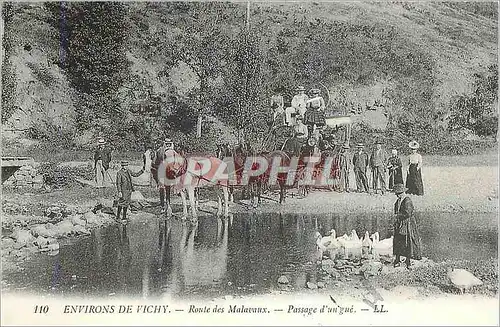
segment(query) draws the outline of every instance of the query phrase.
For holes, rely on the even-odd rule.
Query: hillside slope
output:
[[[490,65],[497,65],[497,4],[492,2],[481,4],[441,2],[392,2],[284,3],[252,3],[250,21],[253,33],[258,36],[263,60],[261,77],[263,100],[278,90],[291,97],[290,88],[297,84],[325,89],[331,107],[369,108],[376,102],[384,104],[386,111],[397,113],[412,111],[427,119],[447,121],[451,102],[455,96],[472,92],[475,74],[485,73]],[[132,65],[121,92],[121,103],[124,108],[158,105],[159,119],[165,119],[170,127],[188,133],[193,123],[179,121],[193,116],[189,111],[184,114],[178,110],[189,110],[200,87],[200,81],[191,67],[182,62],[172,65],[172,59],[165,56],[164,45],[175,46],[188,32],[181,17],[204,17],[198,24],[208,24],[215,16],[223,26],[227,42],[236,42],[244,25],[246,6],[237,3],[212,6],[205,4],[203,16],[197,16],[195,5],[135,3],[127,5],[128,50],[126,56]],[[65,55],[61,50],[62,33],[49,24],[51,14],[42,3],[14,4],[6,17],[4,9],[3,76],[9,83],[3,83],[2,105],[13,112],[2,118],[3,132],[13,130],[17,136],[30,127],[45,122],[48,132],[81,134],[75,128],[75,108],[80,105],[64,70],[59,67]],[[210,84],[214,106],[226,106],[222,93],[231,82],[224,80],[224,74],[215,75]],[[229,43],[216,45],[228,52]],[[136,114],[129,119],[143,119]],[[265,107],[267,103],[262,102],[257,107]],[[3,133],[3,139],[13,134]]]

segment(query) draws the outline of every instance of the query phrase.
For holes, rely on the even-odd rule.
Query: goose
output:
[[[453,285],[454,286],[459,289],[461,294],[462,294],[467,290],[475,286],[479,286],[483,284],[481,280],[468,271],[464,269],[455,269],[450,266],[447,270],[447,276],[450,280]]]
[[[320,233],[318,232],[316,232],[316,242],[317,244],[321,244],[321,247],[329,247],[334,241],[336,244],[336,240],[335,236],[336,236],[335,230],[332,229],[330,232],[330,236],[328,236],[322,237]]]
[[[373,242],[372,241],[370,238],[369,232],[367,231],[366,230],[365,235],[362,241],[362,255],[368,256],[369,253],[372,247]]]
[[[331,259],[332,259],[336,258],[339,253],[340,249],[342,248],[342,244],[341,243],[336,236],[336,232],[333,228],[331,231],[330,240],[328,244],[325,244],[326,248]]]
[[[362,241],[359,238],[355,230],[351,230],[351,235],[348,240],[345,241],[344,246],[346,254],[347,258],[351,252],[352,253],[354,257],[359,256],[361,256],[362,245]]]
[[[375,232],[371,237],[373,241],[372,246],[373,252],[376,252],[376,254],[381,255],[386,255],[391,256],[393,251],[393,236],[384,240],[380,241],[379,234],[378,232]]]

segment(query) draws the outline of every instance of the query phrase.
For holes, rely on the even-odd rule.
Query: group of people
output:
[[[309,91],[309,95],[306,94],[303,86],[296,87],[296,93],[287,107],[285,105],[282,95],[274,96],[271,100],[271,107],[273,110],[273,122],[274,126],[287,126],[292,127],[299,133],[298,137],[306,138],[316,129],[325,126],[325,113],[326,105],[319,89],[314,88]]]
[[[352,165],[356,180],[356,188],[358,192],[371,193],[370,188],[375,194],[380,191],[383,195],[386,191],[393,191],[395,185],[400,184],[404,185],[403,176],[403,165],[396,149],[392,149],[390,157],[382,147],[382,142],[376,141],[375,148],[369,155],[364,149],[364,144],[360,143],[356,145],[356,150],[352,157],[349,161],[347,150],[351,147],[344,145],[341,150],[339,163],[340,169],[341,189],[346,192],[350,192],[349,173]],[[408,144],[411,152],[408,158],[408,163],[406,181],[407,193],[417,195],[424,195],[422,176],[422,156],[418,153],[419,145],[417,141],[413,141]],[[368,182],[367,173],[369,167],[372,174],[372,182],[371,189]],[[386,183],[387,177],[388,173],[388,183]]]

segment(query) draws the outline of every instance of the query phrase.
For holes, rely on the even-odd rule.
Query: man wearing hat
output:
[[[348,144],[344,144],[341,149],[340,152],[339,164],[340,168],[340,185],[341,191],[350,192],[349,185],[349,171],[350,171],[348,155],[346,151],[350,148]]]
[[[369,192],[368,182],[366,174],[366,171],[369,163],[369,159],[368,154],[364,151],[364,147],[363,143],[358,143],[356,147],[357,148],[356,152],[353,156],[353,164],[356,181],[357,191],[361,193],[364,192]]]
[[[123,212],[122,222],[127,220],[126,216],[128,207],[130,203],[131,195],[134,190],[134,187],[132,181],[132,177],[137,177],[141,175],[144,171],[145,167],[143,166],[139,172],[135,173],[131,171],[128,167],[128,161],[121,161],[121,165],[122,169],[117,172],[116,179],[116,185],[119,199],[118,202],[117,217],[116,215],[117,220],[120,220],[120,213]]]
[[[406,189],[403,184],[394,184],[394,192],[398,198],[394,206],[394,213],[396,216],[393,226],[394,231],[393,248],[393,253],[395,256],[394,267],[399,266],[401,261],[399,257],[404,256],[406,259],[406,267],[410,268],[410,259],[421,260],[421,241],[417,227],[416,219],[414,213],[414,207],[412,201],[405,193]]]
[[[382,194],[386,193],[385,192],[386,186],[385,179],[386,165],[388,157],[387,153],[382,148],[382,142],[377,140],[376,144],[376,148],[374,149],[370,158],[370,166],[372,170],[373,178],[373,191],[377,194],[378,185],[380,181],[380,189]]]
[[[165,187],[159,182],[158,171],[159,168],[165,158],[165,152],[169,150],[174,150],[174,144],[170,138],[166,137],[163,142],[161,146],[157,149],[155,155],[155,159],[152,163],[151,171],[154,179],[158,188],[160,197],[160,204],[161,208],[163,214],[166,210],[165,205],[166,195],[165,191]]]
[[[325,114],[324,112],[326,107],[324,99],[320,95],[320,89],[311,89],[310,93],[311,97],[306,103],[306,111],[304,117],[304,122],[310,129],[311,133],[316,127],[320,127],[325,125]]]
[[[94,153],[94,165],[95,177],[96,187],[100,188],[104,187],[104,182],[107,176],[110,178],[109,182],[112,182],[107,171],[109,167],[111,159],[111,153],[110,149],[105,146],[106,142],[103,138],[99,138],[97,143],[97,147]]]
[[[306,111],[306,104],[309,99],[307,95],[305,93],[305,89],[302,85],[296,88],[296,90],[297,94],[294,96],[291,102],[291,106],[295,109],[295,113],[298,115],[304,116],[304,115]]]

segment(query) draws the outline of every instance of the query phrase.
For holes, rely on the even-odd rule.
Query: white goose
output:
[[[352,256],[356,257],[361,256],[362,246],[362,242],[359,238],[355,230],[351,230],[351,235],[348,240],[345,241],[344,245],[346,257],[349,257],[352,253]]]
[[[479,286],[483,284],[483,282],[471,273],[464,269],[460,269],[448,268],[447,271],[447,275],[453,285],[460,290],[460,293],[463,294],[467,290],[475,286]]]
[[[371,237],[373,241],[372,245],[372,249],[375,255],[376,254],[381,255],[392,256],[393,252],[393,236],[390,236],[392,237],[386,239],[380,240],[379,232],[375,232]]]
[[[368,256],[372,248],[373,243],[371,239],[368,231],[367,232],[366,230],[365,235],[362,241],[362,255]]]
[[[333,243],[337,243],[336,237],[336,233],[334,229],[332,229],[329,236],[322,237],[322,235],[318,232],[316,232],[316,243],[320,249],[325,249],[331,245]]]

